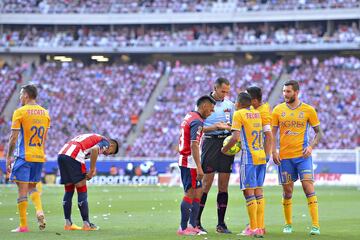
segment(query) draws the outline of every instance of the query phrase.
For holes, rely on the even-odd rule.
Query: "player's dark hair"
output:
[[[208,95],[203,95],[205,96],[201,96],[196,102],[196,106],[198,107],[204,103],[207,102],[209,102],[214,105],[216,104],[216,102],[212,97]]]
[[[288,80],[290,81],[286,81],[284,85],[285,86],[292,86],[292,89],[295,91],[299,91],[300,89],[300,87],[298,81],[292,80]]]
[[[238,103],[245,107],[249,107],[251,104],[251,97],[248,93],[244,92],[240,92],[238,95],[237,100]]]
[[[215,86],[221,86],[222,84],[229,85],[230,85],[229,79],[228,81],[226,78],[219,77],[221,78],[217,78],[215,82]]]
[[[30,99],[36,99],[37,97],[37,89],[35,85],[29,84],[27,85],[22,86],[23,91],[26,92]]]
[[[262,99],[262,92],[261,88],[260,88],[256,86],[251,86],[246,89],[247,93],[251,96],[251,99],[256,99],[260,101],[261,103]]]
[[[113,153],[114,155],[118,153],[119,149],[119,145],[118,141],[114,139],[110,139],[111,142],[115,143],[115,152]]]

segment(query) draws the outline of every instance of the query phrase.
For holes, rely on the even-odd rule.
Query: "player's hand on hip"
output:
[[[280,157],[277,151],[274,151],[272,154],[273,161],[276,165],[280,165],[281,161]]]
[[[204,171],[203,173],[202,167],[198,167],[196,168],[197,174],[196,180],[197,179],[199,181],[201,181],[202,180],[204,176]]]
[[[309,146],[307,147],[303,150],[303,154],[304,158],[310,157],[312,153],[312,148],[313,147]]]

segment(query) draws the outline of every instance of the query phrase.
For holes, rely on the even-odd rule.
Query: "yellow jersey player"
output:
[[[251,96],[251,103],[252,107],[259,111],[262,120],[263,138],[264,148],[267,162],[268,162],[271,154],[272,145],[273,139],[271,127],[271,108],[268,102],[264,103],[262,101],[262,91],[260,87],[252,86],[246,89],[247,93]],[[258,188],[255,192],[255,196],[257,201],[257,214],[258,228],[261,229],[262,234],[266,233],[265,229],[264,216],[265,203],[265,199],[262,188]],[[247,232],[246,228],[243,232]]]
[[[6,157],[7,172],[10,173],[10,180],[16,182],[18,189],[18,197],[17,202],[20,221],[20,226],[11,232],[29,232],[26,215],[28,203],[27,195],[29,195],[34,204],[40,230],[44,230],[45,226],[45,219],[42,207],[41,198],[39,193],[36,189],[36,185],[41,179],[41,173],[43,165],[45,161],[45,153],[44,148],[48,129],[50,126],[50,118],[47,110],[46,110],[36,103],[37,89],[34,85],[27,85],[22,87],[20,94],[21,107],[16,110],[13,115],[8,151]],[[12,156],[15,149],[15,162],[11,168]]]
[[[250,108],[251,104],[251,96],[247,93],[243,92],[238,95],[237,104],[237,110],[234,114],[232,124],[232,136],[228,144],[222,148],[222,152],[225,154],[235,143],[241,139],[242,146],[240,168],[240,187],[243,192],[246,202],[250,225],[242,234],[248,236],[252,236],[259,237],[263,236],[263,231],[259,228],[258,213],[257,209],[258,207],[255,192],[259,189],[263,187],[266,169],[266,157],[263,145],[262,129],[262,120],[259,112],[253,108]]]
[[[303,189],[306,195],[311,218],[312,222],[311,235],[320,235],[320,229],[318,215],[318,204],[313,182],[314,181],[312,157],[311,156],[312,150],[319,142],[321,138],[320,124],[315,109],[311,106],[300,101],[298,97],[299,91],[299,85],[297,81],[290,80],[285,83],[283,89],[283,94],[285,102],[278,105],[273,109],[272,120],[274,141],[272,154],[274,162],[279,165],[279,180],[283,187],[283,207],[285,218],[285,225],[283,231],[285,233],[292,233],[292,197],[294,182],[300,177]],[[275,136],[280,128],[280,150],[278,155],[276,149]],[[310,142],[309,137],[310,127],[312,127],[315,133],[314,139]]]
[[[263,103],[262,100],[262,92],[261,88],[254,86],[253,86],[246,89],[247,93],[251,96],[251,103],[252,107],[259,111],[261,116],[264,136],[264,148],[267,158],[271,155],[272,145],[273,140],[271,124],[272,119],[271,114],[271,108],[268,102]],[[268,158],[267,161],[269,160]]]

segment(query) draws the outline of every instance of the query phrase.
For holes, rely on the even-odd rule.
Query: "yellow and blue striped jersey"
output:
[[[297,158],[303,156],[303,149],[310,145],[309,138],[309,134],[310,126],[313,127],[318,126],[320,123],[316,112],[314,108],[308,104],[302,103],[296,108],[292,109],[285,103],[281,103],[274,108],[272,115],[272,125],[275,127],[279,127],[280,131],[280,158],[282,159]]]
[[[262,121],[261,117],[260,112],[252,108],[246,109],[240,109],[235,112],[233,117],[232,126],[232,130],[240,131],[241,140],[242,146],[242,159],[243,163],[248,164],[258,165],[266,163],[266,156],[264,151],[263,142],[263,136]]]
[[[42,107],[38,105],[25,105],[15,110],[13,116],[11,129],[20,130],[15,152],[15,157],[23,159],[30,162],[44,162],[46,158],[45,157],[44,145],[47,132],[50,125],[50,117],[47,110]]]

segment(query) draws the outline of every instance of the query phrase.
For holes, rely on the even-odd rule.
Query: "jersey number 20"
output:
[[[254,136],[253,143],[252,141],[252,146],[254,150],[258,150],[263,149],[263,131],[261,130],[259,131],[254,131],[250,134],[253,136]],[[256,146],[256,142],[258,142],[258,147]]]

